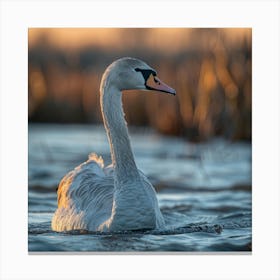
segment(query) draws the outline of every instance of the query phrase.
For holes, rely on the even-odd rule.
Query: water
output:
[[[28,233],[29,251],[37,252],[64,251],[79,252],[83,251],[96,252],[137,252],[150,251],[163,252],[175,251],[192,252],[252,251],[251,212],[252,207],[251,178],[251,144],[242,142],[234,143],[220,139],[198,144],[189,143],[181,139],[162,136],[150,130],[144,129],[130,129],[132,145],[138,167],[146,174],[157,190],[160,207],[164,216],[167,227],[163,230],[137,231],[110,233],[103,234],[96,232],[75,231],[58,233],[51,230],[51,219],[56,207],[56,188],[60,180],[66,173],[85,160],[91,151],[103,156],[105,163],[110,164],[110,151],[103,126],[83,125],[29,125],[29,208]]]

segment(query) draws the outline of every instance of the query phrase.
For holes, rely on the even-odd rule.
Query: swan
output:
[[[57,192],[57,208],[53,216],[51,226],[54,231],[85,230],[89,231],[108,232],[147,229],[155,229],[164,227],[165,222],[160,210],[155,190],[145,175],[137,168],[132,151],[122,105],[122,91],[136,89],[140,90],[157,91],[176,95],[175,90],[162,82],[157,76],[155,70],[139,59],[126,57],[117,60],[108,66],[102,77],[100,87],[100,101],[103,120],[110,146],[112,164],[104,168],[103,159],[95,154],[90,154],[87,161],[83,163],[67,174],[60,182]]]

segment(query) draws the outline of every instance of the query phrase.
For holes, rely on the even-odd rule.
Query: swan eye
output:
[[[141,74],[142,74],[145,81],[146,82],[150,76],[151,75],[156,76],[156,72],[153,70],[149,69],[145,69],[135,68],[136,73],[137,72],[141,72]]]

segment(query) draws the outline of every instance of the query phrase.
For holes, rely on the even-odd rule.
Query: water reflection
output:
[[[104,156],[106,164],[110,163],[110,154],[105,132],[103,127],[88,125],[29,125],[29,251],[169,251],[229,251],[251,250],[251,146],[247,143],[234,143],[219,139],[199,144],[189,143],[180,139],[160,136],[152,131],[145,131],[133,129],[131,140],[137,164],[152,182],[158,193],[159,203],[166,222],[166,228],[160,232],[130,233],[104,236],[99,234],[78,232],[68,233],[56,233],[51,230],[50,223],[52,215],[56,208],[56,188],[63,175],[85,160],[91,151]]]

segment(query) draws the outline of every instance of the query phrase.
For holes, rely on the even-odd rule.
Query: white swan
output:
[[[110,65],[103,75],[100,88],[100,100],[103,119],[110,145],[112,161],[112,165],[104,168],[103,159],[94,154],[90,155],[88,160],[67,174],[61,181],[57,192],[58,198],[58,207],[52,219],[52,230],[57,231],[65,231],[79,229],[84,229],[90,231],[116,231],[159,228],[164,226],[164,219],[159,209],[158,202],[154,188],[142,172],[137,169],[131,147],[121,101],[122,91],[131,89],[152,90],[169,93],[175,95],[175,90],[166,85],[157,78],[155,70],[142,61],[134,58],[121,58]]]

